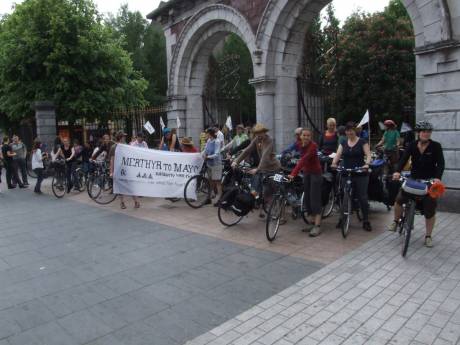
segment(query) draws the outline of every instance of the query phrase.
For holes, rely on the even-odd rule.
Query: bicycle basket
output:
[[[419,182],[415,180],[408,179],[403,183],[402,187],[403,191],[409,194],[415,195],[418,196],[424,196],[428,194],[428,187],[425,183]]]

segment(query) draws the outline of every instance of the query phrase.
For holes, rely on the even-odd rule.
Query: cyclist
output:
[[[301,128],[296,128],[294,132],[295,138],[296,139],[294,143],[290,144],[281,154],[283,156],[287,154],[290,154],[294,156],[300,156],[302,152],[302,143],[301,136],[303,129],[303,128],[299,127]]]
[[[343,141],[339,146],[336,157],[333,160],[331,167],[336,169],[340,159],[343,157],[343,167],[346,169],[350,169],[361,168],[365,170],[369,169],[369,165],[371,161],[371,153],[369,143],[356,135],[358,131],[355,122],[348,122],[346,125],[346,132],[347,140]],[[367,172],[364,172],[359,174],[355,174],[352,179],[355,192],[355,196],[359,202],[363,217],[363,229],[370,232],[372,229],[368,216],[369,212],[368,195],[369,176]]]
[[[144,139],[144,135],[142,131],[140,131],[139,133],[138,131],[136,138],[130,144],[131,146],[143,148],[148,148],[148,144],[146,143]]]
[[[281,168],[280,162],[276,159],[274,151],[274,144],[272,138],[268,135],[269,129],[262,124],[259,123],[254,126],[253,131],[254,138],[249,145],[232,164],[233,168],[237,167],[241,161],[252,155],[250,154],[257,153],[259,160],[259,162],[256,168],[251,169],[249,172],[253,176],[251,185],[252,187],[252,193],[257,200],[263,189],[263,180],[266,174],[275,172],[280,170]],[[263,216],[262,212],[259,216]]]
[[[242,144],[249,139],[248,135],[244,132],[244,127],[242,124],[238,124],[236,128],[236,134],[233,138],[228,144],[224,146],[223,151],[233,150],[240,146]]]
[[[432,123],[425,121],[419,121],[416,125],[415,130],[418,134],[418,140],[410,144],[404,153],[392,177],[396,180],[400,179],[402,169],[410,158],[412,159],[411,178],[414,179],[430,180],[432,179],[436,182],[440,182],[445,168],[445,162],[441,143],[431,140],[433,128]],[[435,216],[437,204],[436,200],[428,195],[423,198],[422,209],[425,218],[426,226],[425,246],[430,248],[433,246],[431,237],[435,222]],[[401,189],[394,204],[394,220],[387,230],[392,231],[396,231],[397,226],[402,214],[402,205],[408,200]]]
[[[319,145],[319,150],[326,155],[329,155],[337,151],[339,140],[337,130],[336,120],[333,118],[329,118],[326,123],[327,127],[326,131],[320,136]]]
[[[303,129],[301,134],[302,146],[302,157],[288,177],[292,180],[298,175],[301,170],[303,170],[304,176],[304,189],[305,201],[304,201],[307,212],[313,219],[304,231],[309,232],[309,237],[316,237],[321,233],[322,207],[321,191],[322,185],[322,170],[318,155],[318,146],[312,139],[312,132],[308,129]]]
[[[70,141],[68,138],[64,138],[63,143],[61,147],[61,151],[63,156],[65,160],[66,171],[67,189],[67,193],[70,193],[72,187],[73,163],[75,159],[76,154],[73,145],[71,145]]]
[[[398,147],[400,143],[400,134],[396,127],[396,123],[392,120],[389,119],[384,122],[385,130],[384,134],[382,138],[376,146],[377,147],[383,147],[384,152],[388,157],[393,170],[399,159]]]
[[[115,135],[116,143],[111,146],[108,156],[110,173],[110,177],[113,178],[114,170],[115,155],[116,147],[119,144],[125,144],[126,142],[126,138],[127,134],[122,131],[120,131]],[[124,196],[120,194],[119,193],[120,203],[120,208],[122,209],[126,209],[126,205],[124,201]],[[134,203],[134,208],[140,208],[140,203],[137,197],[136,196],[132,196]]]

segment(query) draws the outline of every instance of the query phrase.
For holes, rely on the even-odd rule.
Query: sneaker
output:
[[[432,240],[431,236],[427,236],[425,237],[425,241],[424,243],[425,247],[430,248],[434,247],[433,246]]]
[[[321,230],[320,226],[316,226],[315,224],[309,234],[310,237],[316,237],[320,235],[321,234]]]
[[[304,229],[302,229],[302,232],[311,232],[315,226],[314,224],[310,223],[309,225],[308,223]]]
[[[394,221],[387,227],[388,232],[389,231],[392,232],[396,232],[398,226],[398,222]]]

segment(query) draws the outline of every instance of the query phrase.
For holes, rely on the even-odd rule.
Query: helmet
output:
[[[394,121],[389,119],[389,120],[384,121],[384,125],[387,126],[391,126],[396,127],[396,123]]]
[[[420,131],[424,131],[426,130],[431,131],[433,130],[433,126],[430,122],[426,121],[418,121],[415,127],[415,131],[419,132]]]

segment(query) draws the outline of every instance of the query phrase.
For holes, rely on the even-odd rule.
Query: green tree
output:
[[[52,100],[56,104],[58,118],[72,121],[78,118],[85,117],[89,119],[100,118],[106,113],[117,107],[139,105],[144,103],[143,93],[148,84],[133,68],[130,57],[103,22],[91,0],[27,0],[15,7],[14,12],[3,19],[0,32],[0,109],[12,119],[19,119],[31,114],[31,103],[38,100]]]
[[[167,74],[166,45],[165,38],[162,29],[159,25],[154,23],[150,24],[144,18],[140,12],[130,12],[126,3],[119,10],[116,16],[110,15],[106,21],[107,25],[113,30],[115,37],[121,40],[123,47],[130,55],[133,61],[133,65],[135,70],[139,71],[148,82],[148,86],[144,93],[145,99],[152,105],[164,102],[166,98],[167,86]]]
[[[413,53],[414,45],[414,36],[411,22],[400,0],[392,0],[384,12],[371,15],[360,13],[354,13],[345,23],[338,38],[338,65],[335,72],[335,81],[337,85],[337,94],[338,114],[341,121],[357,120],[368,108],[374,120],[380,120],[388,116],[399,120],[404,107],[413,105],[415,98],[415,58]]]

